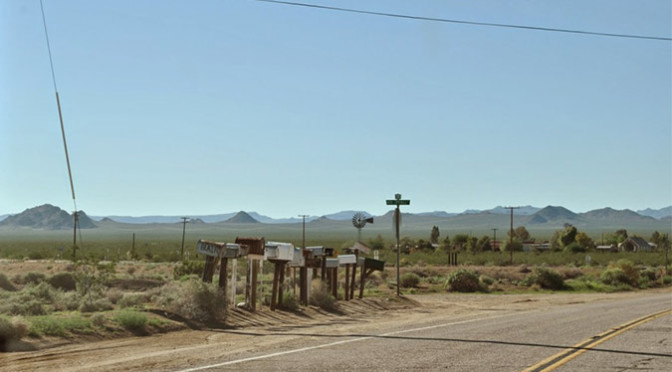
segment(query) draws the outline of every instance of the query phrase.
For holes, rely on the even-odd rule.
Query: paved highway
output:
[[[302,336],[270,349],[258,349],[236,355],[227,355],[203,365],[187,367],[181,371],[213,370],[296,371],[336,370],[374,370],[405,371],[410,370],[501,371],[544,370],[547,366],[529,369],[555,355],[560,355],[549,370],[576,371],[619,371],[634,369],[672,371],[672,319],[672,296],[668,293],[650,296],[592,303],[582,303],[525,311],[505,310],[462,316],[457,319],[434,317],[427,323],[406,324],[399,327],[387,324],[386,329],[362,327],[361,332],[333,335],[328,332],[292,332],[293,336]],[[237,332],[264,339],[289,336],[287,332],[243,332]],[[641,320],[634,327],[614,332],[636,320]],[[595,337],[610,331],[609,338],[603,341]],[[571,361],[561,356],[569,350],[573,355]],[[644,318],[655,314],[656,318]]]

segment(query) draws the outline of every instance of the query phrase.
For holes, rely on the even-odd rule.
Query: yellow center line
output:
[[[581,342],[530,367],[520,372],[542,372],[551,371],[563,365],[582,354],[588,350],[614,337],[642,324],[667,315],[672,314],[672,309],[668,309],[663,311],[648,315],[623,324]]]

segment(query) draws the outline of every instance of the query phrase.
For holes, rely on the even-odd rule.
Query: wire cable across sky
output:
[[[255,0],[255,1],[292,6],[312,8],[334,11],[346,12],[379,16],[408,19],[423,21],[460,24],[479,26],[507,28],[528,30],[586,35],[621,38],[640,39],[662,41],[672,41],[670,37],[647,36],[643,35],[623,34],[597,32],[589,31],[544,27],[494,23],[484,22],[468,21],[452,19],[417,16],[353,9],[312,4],[274,0]]]

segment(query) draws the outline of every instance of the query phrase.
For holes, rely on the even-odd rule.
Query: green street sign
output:
[[[398,205],[396,206],[403,205],[410,205],[410,200],[386,200],[386,205]]]

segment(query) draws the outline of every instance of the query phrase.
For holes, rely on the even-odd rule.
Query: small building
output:
[[[620,251],[635,252],[652,252],[653,248],[645,239],[638,237],[629,237],[621,243],[620,243],[618,247]]]
[[[618,250],[617,246],[614,244],[610,245],[600,245],[596,246],[596,251],[601,252],[617,252]]]

